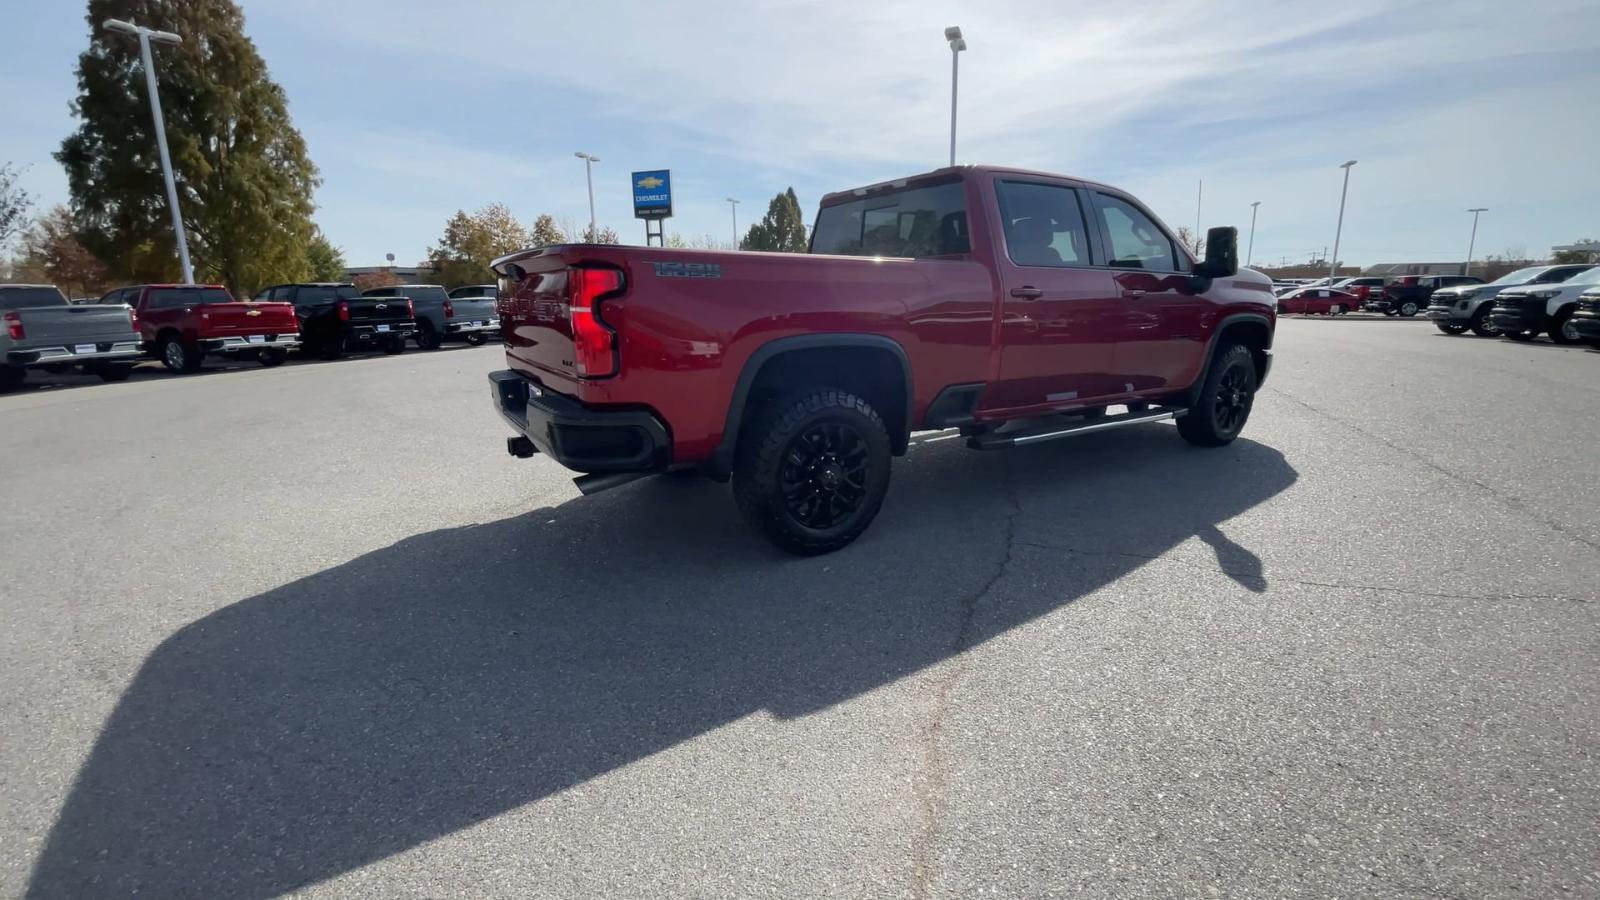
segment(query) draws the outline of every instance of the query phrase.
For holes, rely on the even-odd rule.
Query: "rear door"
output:
[[[1116,342],[1114,366],[1120,393],[1141,393],[1189,385],[1197,372],[1205,349],[1203,319],[1211,304],[1193,290],[1190,281],[1190,259],[1154,216],[1129,197],[1106,190],[1092,191],[1095,220],[1120,292],[1122,328]]]
[[[173,330],[182,333],[187,309],[183,293],[178,290],[163,290],[156,288],[145,288],[130,296],[130,302],[139,312],[143,329],[153,337],[165,330]]]
[[[1002,288],[1000,332],[1000,380],[984,397],[986,409],[1045,409],[1078,404],[1117,392],[1122,386],[1111,370],[1122,305],[1113,273],[1097,263],[1083,191],[1074,185],[1027,179],[997,179],[995,184],[1004,249],[995,255]]]

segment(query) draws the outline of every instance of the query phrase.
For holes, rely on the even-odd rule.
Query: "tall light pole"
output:
[[[1261,201],[1255,201],[1250,204],[1252,208],[1252,216],[1250,234],[1247,253],[1247,259],[1246,266],[1249,266],[1253,256],[1253,242],[1256,226],[1257,212]]]
[[[1194,246],[1197,256],[1199,251],[1200,238],[1201,210],[1203,194],[1203,180],[1197,180],[1197,200],[1196,223],[1195,229],[1193,234]]]
[[[168,201],[175,231],[181,266],[186,285],[195,283],[165,133],[164,119],[159,98],[151,48],[151,41],[169,45],[181,44],[181,37],[174,33],[152,29],[122,20],[108,19],[101,24],[106,30],[138,37],[142,61]]]
[[[1475,247],[1475,237],[1479,219],[1479,215],[1483,212],[1488,210],[1488,208],[1474,208],[1466,210],[1474,215],[1471,236],[1469,240],[1469,249],[1462,275],[1470,275],[1470,268]]]
[[[600,240],[597,228],[592,179],[592,164],[599,162],[600,158],[588,153],[580,151],[575,153],[575,156],[584,160],[586,165],[586,177],[588,189],[589,206],[591,215],[591,227],[589,236],[591,243]]]
[[[952,26],[944,29],[944,35],[952,52],[952,83],[951,106],[950,147],[949,165],[954,167],[955,163],[957,108],[957,93],[959,53],[967,49],[960,27]]]
[[[1339,246],[1342,229],[1342,220],[1344,213],[1349,181],[1350,170],[1358,161],[1350,160],[1340,166],[1344,171],[1344,182],[1342,192],[1333,254],[1330,260],[1330,266],[1329,279],[1334,278],[1337,273],[1337,269]]]
[[[729,197],[725,199],[730,205],[730,210],[732,221],[734,248],[738,248],[739,239],[737,225],[736,207],[739,202],[736,198]]]

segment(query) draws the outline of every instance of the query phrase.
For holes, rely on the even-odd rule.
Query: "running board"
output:
[[[1053,425],[1031,430],[998,431],[970,437],[966,443],[970,449],[984,450],[1001,449],[1146,423],[1174,419],[1184,415],[1188,410],[1180,408],[1156,408],[1143,411],[1125,413],[1091,420],[1076,422],[1067,426]]]

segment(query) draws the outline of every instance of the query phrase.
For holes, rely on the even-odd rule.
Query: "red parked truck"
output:
[[[1238,268],[1234,228],[1211,228],[1205,260],[1195,261],[1167,227],[1131,195],[1101,183],[1018,169],[962,166],[825,196],[807,255],[579,245],[524,250],[495,261],[508,369],[489,374],[495,407],[516,432],[507,449],[519,458],[541,453],[584,475],[575,481],[586,494],[655,472],[692,468],[732,483],[737,504],[749,521],[780,547],[799,554],[829,552],[852,542],[872,521],[888,489],[891,456],[905,453],[912,431],[959,428],[972,449],[990,450],[1169,418],[1194,445],[1221,446],[1238,436],[1270,367],[1275,301],[1266,275]]]
[[[254,358],[268,368],[283,363],[288,351],[300,345],[299,328],[292,303],[236,301],[224,285],[151,284],[130,286],[111,291],[98,300],[98,304],[126,304],[136,311],[144,348],[173,372],[197,372],[208,355]]]

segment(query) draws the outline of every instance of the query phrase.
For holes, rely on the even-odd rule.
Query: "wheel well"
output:
[[[755,420],[754,410],[767,401],[783,393],[807,387],[832,387],[855,394],[873,406],[885,423],[895,454],[905,452],[908,435],[907,408],[907,375],[898,357],[891,350],[868,346],[827,346],[786,351],[775,355],[761,366],[747,395],[741,425],[747,427]]]
[[[1271,332],[1265,323],[1255,320],[1244,320],[1230,323],[1224,327],[1215,345],[1218,349],[1236,343],[1245,346],[1251,353],[1255,366],[1258,381],[1264,379],[1267,368],[1267,352],[1271,344]]]
[[[156,343],[161,343],[170,340],[181,340],[182,336],[181,332],[174,328],[169,327],[159,331],[156,336]]]

